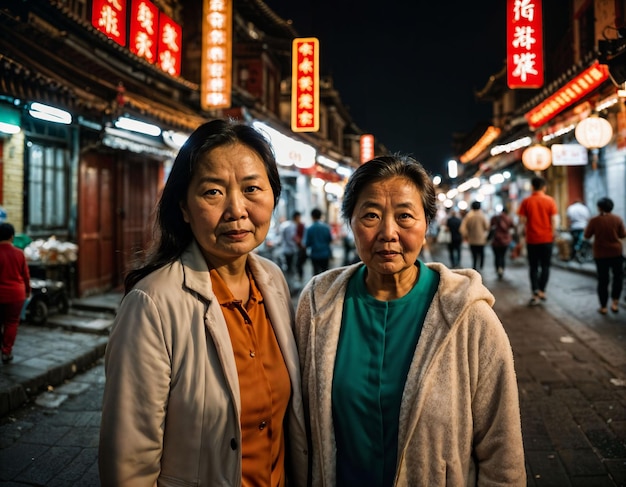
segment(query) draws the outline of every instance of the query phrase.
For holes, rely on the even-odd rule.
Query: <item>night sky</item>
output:
[[[474,92],[484,87],[490,77],[503,67],[506,51],[505,0],[405,0],[375,1],[300,0],[264,0],[282,18],[291,19],[299,36],[320,38],[321,76],[331,74],[343,102],[349,109],[355,123],[363,130],[371,133],[391,151],[407,153],[416,158],[434,174],[443,173],[448,159],[454,156],[452,148],[453,133],[470,133],[477,123],[491,120],[491,103],[476,101]]]

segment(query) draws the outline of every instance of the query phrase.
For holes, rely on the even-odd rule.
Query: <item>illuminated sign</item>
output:
[[[485,132],[475,144],[458,159],[463,163],[467,163],[471,161],[483,152],[501,133],[501,129],[493,126],[489,126]]]
[[[173,76],[179,76],[181,69],[181,56],[182,28],[169,17],[148,0],[131,0],[127,10],[127,0],[92,0],[92,25],[107,36],[128,49],[136,55],[157,66],[165,72]],[[128,14],[130,18],[127,47],[127,37],[126,20]]]
[[[544,84],[543,54],[542,11],[542,0],[507,0],[507,83],[509,88],[539,88]]]
[[[92,7],[92,26],[122,46],[126,46],[126,0],[93,0]]]
[[[374,158],[375,153],[374,138],[373,134],[365,134],[360,136],[360,160],[361,164],[362,164]]]
[[[291,128],[293,132],[315,132],[319,130],[319,42],[317,38],[295,38],[292,44],[292,83]]]
[[[130,25],[129,48],[131,52],[151,63],[156,62],[156,56],[158,29],[158,10],[155,5],[146,0],[132,0],[130,20]]]
[[[210,110],[222,108],[229,108],[231,104],[232,68],[232,0],[203,0],[202,43],[201,74],[201,107],[205,110]]]
[[[547,122],[567,107],[577,102],[594,90],[609,78],[608,66],[595,62],[592,66],[588,68],[540,104],[535,107],[524,115],[531,129],[539,127]]]
[[[158,56],[157,63],[160,68],[167,73],[173,76],[179,76],[181,68],[181,53],[182,31],[181,26],[176,23],[168,16],[164,13],[160,11],[159,18],[158,45]]]

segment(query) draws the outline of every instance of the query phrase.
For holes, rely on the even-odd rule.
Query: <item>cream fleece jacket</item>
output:
[[[510,343],[502,325],[492,308],[495,299],[482,283],[480,274],[470,269],[451,270],[439,263],[428,263],[429,267],[440,274],[440,284],[428,311],[409,371],[403,394],[399,420],[398,461],[395,486],[526,486],[526,478],[517,386]],[[312,485],[332,487],[336,482],[336,447],[332,414],[332,381],[347,282],[362,263],[330,270],[313,278],[302,291],[296,314],[296,339],[299,351],[306,419],[311,443]]]

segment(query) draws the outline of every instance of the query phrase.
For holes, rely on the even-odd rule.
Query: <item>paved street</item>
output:
[[[527,268],[523,259],[510,265],[502,281],[498,281],[492,268],[492,253],[487,249],[483,278],[496,297],[495,307],[507,330],[514,350],[520,394],[529,486],[586,486],[626,486],[626,302],[622,300],[620,313],[600,316],[595,291],[595,277],[554,267],[548,287],[548,299],[540,306],[528,307],[529,292]],[[104,381],[102,360],[98,359],[92,367],[61,385],[39,395],[25,406],[11,411],[0,419],[0,484],[10,486],[40,485],[53,486],[98,486],[97,447],[100,404]],[[59,331],[24,326],[17,339],[30,340],[35,336]],[[436,257],[447,263],[445,255],[441,257],[434,248]],[[87,341],[87,334],[72,332]],[[469,255],[464,255],[464,265],[469,263]]]

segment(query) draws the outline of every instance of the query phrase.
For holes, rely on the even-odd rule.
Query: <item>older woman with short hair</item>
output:
[[[439,263],[425,263],[418,259],[428,227],[436,212],[435,187],[419,162],[402,155],[380,156],[360,166],[346,184],[342,213],[354,235],[356,249],[362,262],[328,271],[312,278],[301,294],[296,315],[296,334],[303,377],[303,392],[311,443],[313,486],[504,485],[525,487],[526,481],[517,386],[509,340],[493,308],[494,298],[481,282],[480,273],[470,269],[451,270]]]

